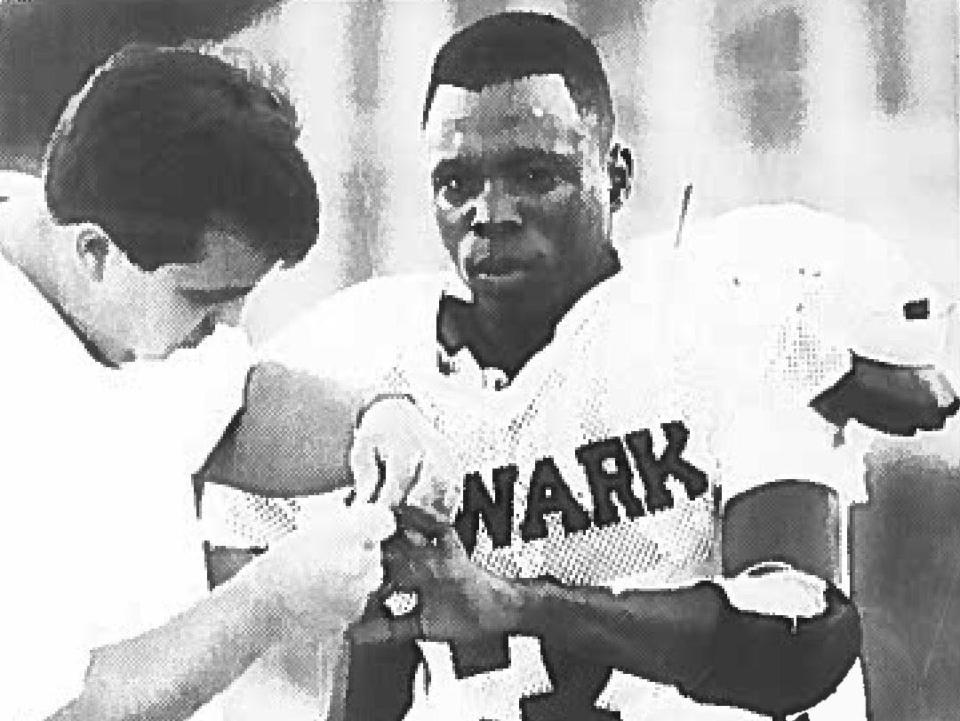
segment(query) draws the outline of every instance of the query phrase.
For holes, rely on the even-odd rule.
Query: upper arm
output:
[[[332,382],[304,372],[291,370],[273,362],[257,366],[250,376],[243,408],[210,455],[199,476],[263,495],[280,496],[322,493],[350,484],[347,461],[356,411],[360,404],[360,395]]]
[[[265,495],[283,496],[322,493],[350,484],[347,464],[357,412],[373,386],[380,382],[391,367],[400,340],[411,334],[412,312],[407,301],[423,299],[425,282],[417,277],[378,278],[341,290],[320,302],[261,351],[266,360],[254,368],[248,381],[243,409],[210,456],[202,474],[219,482]]]

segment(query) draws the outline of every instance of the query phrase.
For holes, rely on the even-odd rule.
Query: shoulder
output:
[[[0,366],[7,368],[17,367],[22,372],[32,375],[50,373],[53,368],[65,369],[89,360],[74,334],[64,322],[57,311],[19,268],[0,256],[0,321],[5,339],[4,352],[0,358]]]
[[[447,276],[437,273],[375,277],[347,287],[323,299],[294,322],[263,351],[263,358],[306,371],[320,374],[346,364],[361,366],[365,359],[386,359],[410,343],[420,342],[424,333],[434,334],[437,305]]]
[[[859,321],[882,315],[902,320],[904,304],[925,298],[932,302],[938,295],[905,253],[905,246],[886,237],[864,223],[798,203],[752,204],[692,225],[682,240],[681,255],[688,266],[699,271],[699,278],[711,273],[728,287],[738,288],[733,294],[739,297],[761,292],[767,304],[779,296],[790,306],[801,299],[819,304],[828,316],[845,325],[847,331]]]

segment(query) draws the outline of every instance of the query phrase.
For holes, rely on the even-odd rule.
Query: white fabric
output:
[[[502,375],[479,367],[468,352],[443,360],[453,370],[448,376],[437,372],[436,313],[441,290],[451,287],[448,276],[379,279],[360,284],[316,307],[286,335],[288,345],[278,344],[272,358],[302,369],[343,379],[364,390],[412,393],[457,455],[462,473],[479,472],[489,492],[492,469],[512,463],[518,466],[510,544],[495,549],[482,523],[473,557],[477,563],[509,577],[528,577],[548,573],[568,583],[640,588],[681,586],[717,573],[715,487],[721,500],[776,478],[809,478],[832,486],[843,499],[862,498],[862,470],[833,445],[833,435],[799,399],[809,400],[849,368],[849,352],[817,334],[818,326],[782,320],[781,304],[762,309],[752,324],[738,326],[737,315],[748,307],[718,282],[678,254],[631,266],[590,292],[564,317],[551,344],[529,362],[512,384],[502,387]],[[605,527],[565,534],[557,517],[547,518],[547,536],[522,542],[520,530],[532,468],[537,459],[552,457],[562,477],[586,512],[593,513],[590,491],[573,451],[587,443],[648,428],[658,456],[667,443],[661,423],[681,420],[690,432],[682,457],[706,473],[712,486],[691,500],[673,480],[668,485],[671,499],[667,508],[635,518]],[[512,638],[511,667],[463,680],[455,679],[446,645],[422,643],[431,681],[428,695],[419,675],[416,702],[408,718],[477,718],[518,719],[518,698],[551,689],[535,639]],[[617,672],[600,701],[620,708],[625,718],[685,718],[713,718],[718,710],[700,708],[671,689]],[[616,700],[645,698],[670,698],[654,716],[647,701],[624,708]],[[635,493],[642,500],[645,492],[631,461]],[[804,336],[803,353],[797,354],[789,332]],[[751,718],[737,710],[723,710],[724,718]],[[716,313],[740,302],[742,306],[728,317]],[[792,450],[788,453],[766,452],[768,448]]]
[[[826,336],[861,355],[888,363],[913,366],[941,363],[949,303],[895,244],[866,226],[798,203],[747,205],[712,218],[687,224],[677,254],[706,274],[717,278],[754,306],[753,313],[781,312],[802,303],[797,312]],[[661,249],[673,244],[673,235],[640,241],[624,247],[625,252],[643,257],[652,245]],[[907,320],[904,315],[904,304],[927,299],[930,316],[925,320]],[[748,317],[741,308],[737,319]]]
[[[816,576],[797,570],[782,562],[768,562],[755,565],[733,578],[720,577],[715,580],[723,589],[731,605],[738,610],[793,619],[809,619],[823,614],[827,607],[826,597],[827,587],[826,581]]]
[[[3,383],[0,434],[4,496],[0,540],[5,552],[0,717],[14,721],[44,719],[78,694],[92,649],[157,627],[207,594],[200,538],[196,524],[190,479],[240,405],[249,357],[240,331],[220,331],[194,351],[180,351],[165,363],[137,363],[114,371],[95,362],[56,312],[18,270],[0,260],[0,317],[4,338],[0,372]]]

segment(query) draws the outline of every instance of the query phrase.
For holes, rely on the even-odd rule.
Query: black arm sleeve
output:
[[[681,691],[700,702],[738,706],[779,718],[808,709],[834,691],[858,658],[861,647],[861,629],[858,614],[853,604],[835,587],[829,586],[826,594],[827,606],[825,614],[809,619],[799,619],[795,625],[792,619],[744,612],[734,608],[723,598],[708,665],[702,678]]]

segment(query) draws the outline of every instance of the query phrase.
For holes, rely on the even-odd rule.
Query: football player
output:
[[[613,140],[614,114],[606,77],[595,47],[566,22],[536,13],[506,13],[485,18],[452,37],[436,56],[424,110],[438,228],[458,272],[378,279],[355,286],[322,303],[278,347],[276,358],[291,367],[342,383],[364,396],[350,458],[356,499],[427,508],[430,515],[404,508],[401,524],[415,532],[391,542],[386,605],[397,618],[373,618],[353,630],[355,661],[344,713],[353,718],[563,719],[786,718],[810,710],[810,718],[864,718],[864,697],[858,662],[860,628],[846,583],[844,529],[848,505],[864,500],[862,446],[843,435],[870,411],[835,400],[839,392],[865,397],[864,373],[821,307],[819,281],[802,279],[774,296],[770,284],[752,282],[747,258],[743,277],[675,252],[617,253],[611,220],[630,192],[632,157]],[[208,536],[227,545],[266,545],[298,521],[303,499],[271,501],[262,495],[313,493],[352,482],[344,473],[313,476],[296,459],[255,496],[209,484],[204,499]],[[278,455],[248,430],[275,416],[289,396],[279,389],[246,410],[230,443],[213,456],[207,473],[236,481],[243,459]],[[921,380],[921,409],[895,427],[905,432],[940,425],[956,404],[951,391]],[[772,208],[759,233],[775,245],[792,221]],[[408,697],[390,694],[390,683],[412,659],[417,666]],[[837,221],[805,209],[799,213],[815,229]],[[691,228],[690,248],[711,232]],[[737,236],[736,222],[711,226]],[[417,654],[395,652],[411,638]],[[800,277],[803,265],[780,267]]]
[[[0,427],[0,458],[3,464],[4,638],[0,716],[11,721],[188,718],[215,696],[276,640],[326,632],[354,620],[382,578],[379,541],[394,530],[393,516],[383,507],[331,505],[321,526],[304,527],[242,575],[208,598],[189,479],[240,404],[251,357],[243,331],[229,327],[254,285],[278,262],[296,263],[313,246],[319,228],[316,186],[296,145],[297,120],[289,101],[218,58],[186,50],[137,46],[112,56],[68,103],[48,144],[41,179],[5,172],[0,179],[0,315],[5,332],[0,367],[5,382]]]

